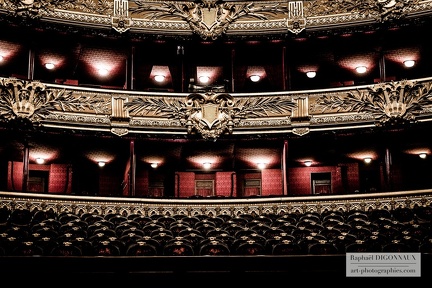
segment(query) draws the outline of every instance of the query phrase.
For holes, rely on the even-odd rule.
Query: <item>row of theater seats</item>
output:
[[[100,215],[92,213],[78,214],[36,210],[0,208],[0,256],[31,256],[35,255],[48,256],[163,256],[228,255],[306,255],[341,254],[349,252],[413,252],[432,253],[432,205],[412,208],[398,208],[393,210],[349,211],[335,211],[256,215],[247,214],[210,216],[206,215],[187,216],[183,215],[128,215],[112,214]]]

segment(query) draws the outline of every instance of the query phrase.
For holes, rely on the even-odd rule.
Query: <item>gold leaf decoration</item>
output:
[[[244,3],[232,4],[223,2],[215,1],[181,2],[164,2],[161,6],[152,4],[147,4],[150,2],[135,0],[136,7],[129,8],[130,12],[138,14],[151,12],[151,20],[160,19],[170,16],[177,16],[188,23],[193,32],[205,39],[216,39],[226,32],[229,24],[242,17],[247,16],[262,20],[268,20],[267,15],[279,13],[288,13],[288,8],[277,3],[257,6],[253,3]]]
[[[281,114],[285,115],[297,106],[290,97],[265,97],[243,98],[235,100],[230,94],[208,92],[206,93],[192,93],[184,100],[177,99],[141,97],[134,98],[124,104],[130,115],[159,117],[163,116],[180,121],[181,125],[186,127],[189,134],[196,130],[205,138],[210,138],[215,139],[225,132],[232,133],[233,128],[238,125],[241,119],[265,117],[276,114]]]
[[[317,99],[316,103],[311,106],[311,111],[320,111],[322,112],[334,110],[339,111],[368,113],[372,114],[377,121],[376,125],[381,126],[379,125],[409,122],[415,122],[418,115],[423,111],[425,107],[432,105],[431,83],[424,84],[420,84],[413,81],[403,80],[404,81],[383,83],[372,86],[365,90],[358,90],[351,92],[347,92],[346,96],[334,95],[323,95]]]
[[[55,111],[82,111],[89,110],[98,113],[102,113],[106,112],[110,103],[108,103],[99,97],[84,95],[75,96],[72,91],[67,91],[63,89],[46,89],[45,85],[37,81],[29,81],[13,79],[0,78],[0,115],[7,120],[18,118],[26,118],[32,121],[36,122],[44,118],[51,113]]]

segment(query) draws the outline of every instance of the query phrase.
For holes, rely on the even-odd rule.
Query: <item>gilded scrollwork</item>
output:
[[[118,201],[105,197],[75,196],[68,200],[63,196],[37,194],[32,196],[30,200],[24,193],[12,192],[0,192],[0,207],[5,207],[9,209],[51,210],[57,213],[73,213],[77,214],[92,213],[103,215],[115,213],[124,215],[141,214],[146,216],[159,215],[185,215],[192,216],[201,215],[214,216],[224,214],[233,216],[246,213],[252,215],[265,215],[269,213],[283,214],[288,213],[296,213],[334,211],[369,211],[375,209],[387,209],[391,211],[398,208],[405,207],[411,208],[431,205],[432,199],[430,192],[419,191],[407,192],[402,195],[395,196],[393,192],[375,194],[368,197],[356,199],[345,195],[336,195],[332,199],[318,198],[305,196],[300,202],[298,196],[292,197],[282,197],[270,198],[265,201],[250,199],[239,199],[229,204],[221,204],[219,200],[208,200],[204,202],[198,202],[194,199],[181,202],[174,201],[170,199],[149,200],[144,198],[139,200],[129,199]]]
[[[311,111],[335,111],[339,112],[343,111],[364,113],[373,115],[377,126],[388,124],[411,122],[416,122],[416,117],[424,111],[425,107],[432,105],[431,83],[418,83],[414,81],[404,80],[396,82],[379,83],[364,90],[355,90],[349,91],[344,95],[340,94],[332,95],[323,95],[319,97],[315,103],[311,105]]]
[[[37,19],[42,17],[42,13],[48,13],[53,11],[56,9],[73,10],[78,9],[84,12],[101,14],[107,14],[112,13],[113,2],[105,0],[99,0],[95,1],[91,0],[5,0],[3,6],[9,8],[12,15],[31,19]]]
[[[305,2],[305,12],[308,16],[315,15],[326,15],[344,13],[356,13],[377,19],[380,22],[384,22],[402,18],[406,15],[407,11],[412,7],[419,4],[420,0],[342,0],[335,1],[331,0],[317,0],[315,1],[309,1]]]
[[[426,15],[431,13],[432,7],[432,0],[351,0],[275,1],[221,1],[213,0],[179,1],[137,0],[129,1],[121,0],[4,0],[0,2],[0,8],[10,15],[29,19],[48,20],[57,19],[60,23],[65,21],[81,26],[93,27],[95,23],[106,28],[112,28],[118,32],[123,33],[131,29],[148,33],[149,30],[164,34],[178,34],[187,35],[196,34],[205,39],[215,40],[225,34],[233,35],[238,34],[259,32],[284,33],[289,32],[297,34],[311,27],[315,29],[320,26],[324,29],[331,26],[342,24],[350,25],[354,23],[375,21],[379,23],[400,20],[414,14]],[[121,14],[117,13],[119,7],[125,7]],[[121,6],[116,6],[115,2],[122,2]],[[128,12],[132,14],[133,18],[128,16]]]
[[[153,3],[145,1],[135,0],[136,6],[128,8],[130,12],[137,14],[150,12],[150,20],[159,20],[169,16],[176,16],[188,23],[193,32],[205,39],[216,39],[226,32],[230,24],[240,18],[246,16],[261,20],[267,20],[269,15],[279,13],[288,13],[288,8],[280,3],[263,4],[259,5],[251,2],[247,3],[238,3],[236,4],[213,0],[208,1],[204,0],[197,2],[165,2],[161,5],[156,5]]]
[[[267,117],[272,114],[286,114],[296,107],[296,103],[289,97],[260,97],[235,99],[232,95],[225,93],[215,93],[211,91],[204,93],[193,93],[187,96],[185,100],[177,99],[137,97],[132,99],[124,104],[130,115],[143,116],[164,116],[170,119],[177,119],[187,130],[189,134],[196,132],[200,134],[206,139],[216,139],[223,133],[232,133],[234,128],[239,125],[241,119]]]
[[[45,84],[38,81],[30,81],[20,80],[13,78],[0,78],[0,116],[7,121],[18,118],[24,118],[34,122],[38,122],[52,113],[56,111],[82,111],[89,110],[95,113],[106,113],[108,105],[106,101],[101,101],[100,97],[93,97],[89,95],[74,95],[72,91],[68,91],[64,89],[48,89]]]

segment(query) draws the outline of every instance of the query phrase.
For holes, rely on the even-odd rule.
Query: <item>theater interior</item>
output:
[[[227,1],[91,0],[45,1],[0,0],[0,270],[5,279],[35,283],[35,277],[58,275],[79,286],[85,277],[105,285],[122,278],[125,284],[149,281],[163,287],[180,283],[191,286],[208,281],[223,285],[255,285],[264,279],[269,282],[322,279],[342,283],[395,283],[425,281],[432,266],[432,125],[432,45],[427,37],[432,26],[432,0],[405,0]],[[421,256],[420,276],[406,278],[403,274],[369,277],[348,275],[347,253],[407,253]]]

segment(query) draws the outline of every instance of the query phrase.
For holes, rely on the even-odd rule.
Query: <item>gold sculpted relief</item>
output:
[[[162,99],[152,98],[134,98],[124,104],[130,115],[145,116],[150,114],[154,116],[165,116],[171,119],[175,119],[179,120],[182,126],[186,127],[189,134],[197,132],[202,135],[205,139],[211,139],[216,140],[222,133],[232,133],[234,128],[239,125],[241,119],[252,118],[267,117],[273,114],[287,114],[298,105],[292,101],[291,97],[267,97],[245,98],[235,99],[232,95],[225,93],[215,93],[210,91],[206,93],[192,93],[183,101],[176,99],[167,100],[166,98]]]
[[[67,91],[64,89],[47,89],[45,84],[35,81],[27,81],[10,78],[0,78],[0,116],[7,120],[19,118],[25,118],[33,122],[37,122],[44,118],[55,111],[89,111],[97,113],[106,113],[110,103],[108,103],[97,97],[91,97],[88,95],[73,95],[73,91]]]
[[[351,112],[360,112],[373,115],[376,121],[377,127],[382,125],[417,121],[416,117],[422,113],[426,107],[432,105],[431,83],[418,83],[414,81],[404,80],[405,81],[383,83],[377,84],[365,90],[350,91],[343,95],[324,95],[320,96],[315,103],[311,105],[311,111],[318,111],[322,112],[335,110],[338,112],[342,111]]]
[[[288,8],[280,3],[273,3],[266,5],[257,5],[254,3],[239,3],[235,4],[226,2],[212,0],[208,1],[204,0],[196,2],[165,2],[161,5],[156,5],[150,2],[142,1],[133,1],[137,7],[131,7],[130,12],[137,14],[151,12],[151,20],[161,19],[168,16],[176,16],[186,21],[189,25],[193,32],[205,39],[216,39],[226,32],[228,25],[242,17],[247,16],[260,20],[268,20],[267,16],[271,14],[282,13],[288,13]]]

